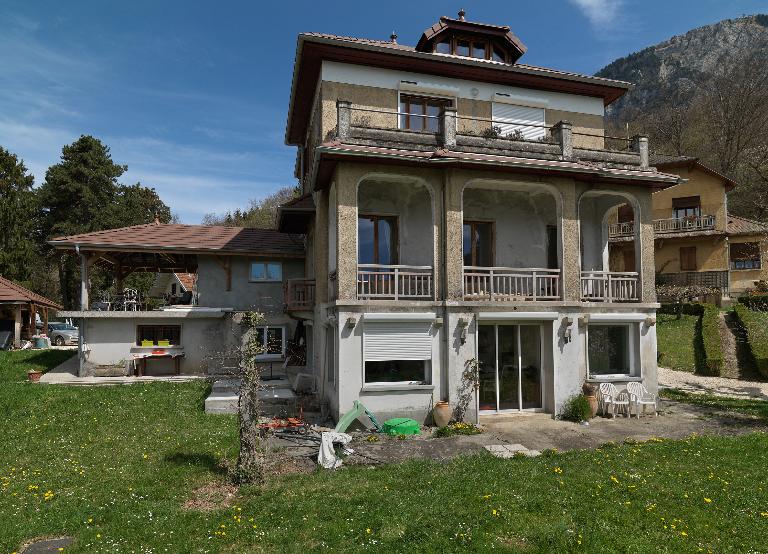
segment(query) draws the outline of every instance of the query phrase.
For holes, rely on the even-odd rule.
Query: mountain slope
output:
[[[635,83],[636,87],[609,108],[608,113],[613,118],[631,119],[637,112],[653,111],[663,102],[684,101],[690,98],[699,84],[708,80],[719,65],[755,52],[764,52],[764,59],[768,60],[768,15],[758,14],[735,19],[730,19],[698,28],[617,60],[600,70],[596,75]]]

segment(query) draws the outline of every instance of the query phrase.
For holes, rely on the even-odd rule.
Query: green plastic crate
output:
[[[416,435],[420,433],[420,427],[418,422],[409,418],[393,418],[384,422],[383,429],[386,434],[395,436],[400,435]]]

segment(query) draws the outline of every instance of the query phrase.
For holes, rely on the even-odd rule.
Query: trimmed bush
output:
[[[578,394],[570,397],[564,404],[561,412],[558,417],[562,420],[569,421],[579,423],[577,422],[585,421],[591,418],[591,410],[588,399],[582,394]]]
[[[768,311],[768,294],[756,294],[750,295],[742,296],[738,298],[738,302],[743,305],[752,310],[764,311]]]
[[[704,311],[704,305],[700,303],[662,303],[660,307],[657,311],[659,313],[671,315],[677,315],[681,313],[685,315],[701,316]]]
[[[750,351],[755,361],[756,367],[763,376],[768,377],[768,314],[760,311],[754,311],[743,305],[737,304],[734,309],[742,325],[746,331]]]
[[[715,305],[705,304],[700,306],[702,307],[702,313],[700,321],[700,328],[704,359],[703,367],[701,367],[702,373],[709,375],[719,376],[723,367],[724,357],[719,329],[719,310]]]

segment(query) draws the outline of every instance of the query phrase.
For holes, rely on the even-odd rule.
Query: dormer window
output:
[[[434,53],[446,54],[450,54],[478,59],[491,60],[502,62],[507,62],[507,57],[505,51],[500,47],[485,40],[468,37],[448,37],[434,44]]]

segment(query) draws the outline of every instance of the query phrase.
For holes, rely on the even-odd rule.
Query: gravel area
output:
[[[685,372],[659,367],[658,372],[658,381],[660,387],[676,388],[691,393],[709,394],[737,398],[752,398],[768,400],[768,382],[751,381],[719,377],[700,376]]]

